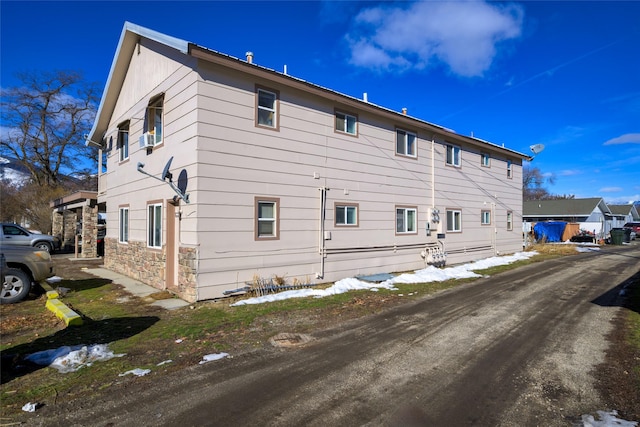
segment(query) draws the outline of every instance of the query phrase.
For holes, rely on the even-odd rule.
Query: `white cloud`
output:
[[[583,172],[579,170],[563,170],[558,173],[559,176],[573,176],[582,174]]]
[[[599,193],[607,193],[618,192],[623,191],[623,188],[619,187],[604,187],[600,189],[599,188]]]
[[[602,145],[611,145],[624,144],[631,143],[640,144],[640,133],[629,133],[608,140]]]
[[[497,53],[497,46],[500,42],[520,37],[524,12],[522,7],[514,4],[492,4],[477,0],[466,2],[418,2],[413,4],[396,6],[381,6],[362,10],[355,18],[354,29],[346,37],[351,49],[350,63],[358,66],[375,68],[389,71],[394,70],[421,69],[434,62],[444,63],[456,74],[467,77],[479,76],[489,69]]]

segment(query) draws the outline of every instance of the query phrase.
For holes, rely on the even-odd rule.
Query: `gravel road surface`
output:
[[[577,426],[582,415],[607,409],[595,388],[593,369],[605,360],[606,338],[619,307],[618,298],[620,284],[640,270],[640,245],[611,248],[538,263],[488,277],[405,304],[374,316],[343,324],[338,328],[313,333],[311,342],[295,347],[261,350],[193,367],[176,374],[135,384],[118,390],[107,389],[84,401],[43,408],[33,420],[41,425],[90,426],[201,426],[205,425],[240,426]]]

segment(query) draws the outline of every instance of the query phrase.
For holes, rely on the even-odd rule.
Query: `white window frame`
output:
[[[147,126],[146,131],[154,135],[154,147],[163,143],[163,114],[164,94],[150,101],[146,112]]]
[[[335,216],[335,227],[358,227],[359,223],[359,208],[358,204],[340,203],[336,203],[334,208]],[[351,216],[348,212],[352,212]],[[352,220],[350,223],[350,219]]]
[[[124,243],[124,244],[128,243],[129,239],[129,207],[128,206],[124,207],[119,207],[119,234],[118,239],[119,243]]]
[[[446,209],[446,218],[447,222],[446,226],[447,232],[457,233],[462,232],[462,211],[457,209]]]
[[[511,211],[507,211],[507,229],[508,231],[512,231],[513,229],[513,212]]]
[[[162,217],[163,203],[161,202],[147,204],[147,247],[154,249],[162,249]]]
[[[396,154],[402,156],[413,157],[413,158],[417,157],[417,134],[413,132],[407,131],[403,129],[398,128],[396,131]]]
[[[490,167],[491,159],[490,155],[487,153],[481,153],[481,166],[486,167]]]
[[[395,213],[396,211],[395,224],[396,234],[417,234],[417,215],[418,217],[417,207],[401,206],[396,206]]]
[[[335,131],[346,134],[354,136],[358,136],[358,118],[356,115],[350,114],[340,111],[335,111]],[[351,133],[349,130],[350,128],[349,123],[352,123],[353,127],[353,131]],[[339,119],[343,122],[342,130],[339,126]]]
[[[507,177],[508,179],[512,179],[513,177],[513,171],[512,162],[511,160],[507,160]]]
[[[118,126],[117,144],[119,152],[119,161],[122,162],[128,160],[129,156],[129,122],[126,122]]]
[[[279,240],[279,220],[280,216],[279,212],[280,206],[280,198],[260,197],[255,197],[255,227],[254,236],[255,240]],[[272,205],[273,217],[263,217],[261,207],[265,205]],[[271,234],[261,234],[261,224],[268,222],[272,224],[272,230]]]
[[[461,147],[456,145],[446,143],[446,147],[445,160],[447,165],[457,167],[461,167]]]
[[[272,129],[278,129],[279,125],[278,106],[279,108],[279,95],[277,91],[269,90],[265,88],[257,87],[256,90],[256,126]],[[261,105],[261,94],[272,98],[272,105]],[[271,124],[266,121],[261,123],[261,113],[265,113],[266,112],[267,116],[271,115]]]
[[[481,213],[481,225],[490,225],[491,223],[491,211],[489,210],[482,210]]]

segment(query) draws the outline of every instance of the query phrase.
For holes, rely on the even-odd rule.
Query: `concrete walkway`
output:
[[[90,268],[83,270],[86,272],[101,278],[108,279],[112,282],[123,286],[127,292],[142,299],[147,299],[150,295],[161,291],[148,285],[123,275],[104,268]],[[151,305],[159,306],[169,310],[175,309],[189,305],[189,303],[181,299],[176,297],[168,299],[155,300]]]

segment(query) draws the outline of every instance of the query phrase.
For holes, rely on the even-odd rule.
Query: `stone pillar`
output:
[[[97,234],[98,212],[97,206],[88,206],[86,205],[82,207],[82,258],[97,258]]]

